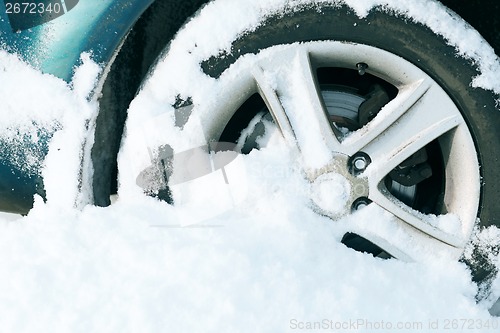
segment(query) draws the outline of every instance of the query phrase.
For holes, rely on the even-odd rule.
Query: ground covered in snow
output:
[[[321,322],[322,327],[337,331],[339,326],[347,331],[371,331],[369,324],[385,332],[389,327],[425,331],[431,326],[445,332],[455,319],[459,325],[493,327],[499,321],[489,315],[485,305],[475,303],[476,287],[471,283],[469,273],[463,264],[439,260],[419,264],[377,259],[349,250],[338,242],[329,222],[290,200],[285,193],[270,193],[267,201],[253,202],[256,208],[233,212],[195,227],[177,228],[174,209],[148,199],[131,202],[119,202],[108,208],[86,207],[83,211],[65,210],[38,203],[29,216],[17,221],[1,221],[0,246],[1,277],[0,282],[0,326],[7,331],[31,331],[84,332],[92,331],[121,332],[195,331],[204,332],[274,332],[303,327],[309,323]]]
[[[286,331],[383,332],[391,331],[454,332],[462,331],[497,332],[500,327],[500,318],[490,316],[488,309],[500,294],[500,278],[493,282],[491,297],[476,303],[477,289],[465,264],[442,257],[424,253],[426,260],[416,263],[380,259],[350,250],[339,242],[343,234],[342,224],[316,214],[310,207],[306,183],[294,163],[293,158],[276,136],[271,135],[265,148],[240,158],[238,162],[246,168],[245,199],[234,204],[233,210],[223,210],[203,206],[203,211],[171,206],[140,194],[131,194],[119,198],[111,207],[101,208],[89,206],[76,190],[83,139],[87,133],[82,125],[96,113],[96,104],[86,101],[98,68],[84,54],[83,65],[70,85],[53,77],[39,73],[7,53],[0,51],[0,110],[3,139],[14,138],[12,129],[21,126],[26,134],[48,126],[57,129],[47,160],[41,162],[37,151],[21,154],[19,163],[37,171],[41,166],[46,183],[48,202],[36,197],[34,209],[25,217],[0,216],[0,332],[280,332]],[[366,221],[383,225],[390,216],[375,207],[369,206],[351,217],[352,221]],[[500,231],[491,228],[476,236],[484,246],[500,243]],[[475,83],[489,85],[488,74],[482,74]],[[33,109],[41,110],[33,123],[30,117]]]

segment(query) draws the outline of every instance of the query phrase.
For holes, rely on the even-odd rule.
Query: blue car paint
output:
[[[76,6],[80,0],[45,0],[28,2],[25,0],[4,0],[6,11],[13,31],[22,31],[48,22],[65,14]]]
[[[21,31],[13,31],[6,10],[4,1],[0,1],[0,49],[16,54],[23,60],[44,73],[51,74],[70,83],[75,68],[80,63],[80,56],[82,52],[90,52],[94,61],[101,64],[107,64],[111,59],[122,41],[140,16],[151,4],[155,0],[130,0],[126,1],[106,0],[80,0],[76,6],[63,15],[43,24]],[[10,154],[7,148],[0,151],[0,210],[18,213],[27,213],[32,206],[34,193],[44,196],[43,181],[39,172],[27,173],[14,166],[10,161]],[[36,149],[47,153],[50,139],[52,135],[48,134],[38,141]],[[44,0],[36,3],[47,3],[55,1]]]
[[[24,60],[43,72],[54,75],[69,82],[72,76],[74,68],[79,64],[79,57],[82,52],[92,52],[94,61],[101,63],[107,63],[110,59],[122,40],[135,22],[144,11],[154,0],[130,0],[126,1],[106,0],[80,0],[78,4],[64,15],[46,23],[26,30],[16,32],[12,31],[8,18],[5,12],[5,4],[0,2],[0,44],[10,52],[16,53]]]

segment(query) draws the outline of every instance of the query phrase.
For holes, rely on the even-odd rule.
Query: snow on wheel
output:
[[[474,63],[457,55],[458,38],[466,27],[442,6],[432,1],[389,5],[371,8],[363,2],[321,1],[301,1],[292,6],[286,0],[268,4],[218,0],[206,6],[174,39],[147,78],[141,91],[130,107],[119,163],[120,195],[143,192],[169,202],[190,201],[190,196],[200,196],[194,202],[224,201],[215,213],[234,203],[230,197],[235,194],[243,202],[249,190],[236,166],[240,158],[232,153],[250,154],[255,149],[265,149],[267,140],[261,139],[270,133],[279,134],[281,142],[297,160],[304,179],[310,186],[310,205],[316,212],[343,224],[342,242],[352,248],[381,257],[394,257],[405,260],[425,260],[425,251],[460,259],[475,229],[499,224],[500,208],[495,203],[500,187],[495,175],[500,168],[498,157],[500,117],[493,92],[470,86],[478,71]],[[477,280],[487,280],[491,274],[477,252],[468,259]],[[439,19],[459,31],[444,38],[431,30]],[[384,212],[388,217],[386,225],[372,224],[368,212]],[[221,7],[233,9],[235,19],[220,20],[216,14]],[[213,172],[221,172],[211,180],[204,176]],[[221,142],[226,143],[223,149],[210,147]],[[434,13],[425,22],[423,13]],[[200,182],[207,193],[200,195]],[[216,159],[224,152],[230,155]],[[223,186],[217,187],[222,178]]]

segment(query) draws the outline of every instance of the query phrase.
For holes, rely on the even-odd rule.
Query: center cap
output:
[[[330,172],[321,175],[315,179],[312,185],[312,200],[320,209],[329,214],[339,215],[345,212],[347,204],[351,195],[351,184],[345,177],[337,173]]]

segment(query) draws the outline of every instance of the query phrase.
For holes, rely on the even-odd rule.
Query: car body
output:
[[[90,52],[94,61],[101,64],[108,64],[119,48],[120,44],[142,13],[153,1],[146,0],[121,2],[108,1],[76,1],[71,9],[64,14],[52,20],[48,12],[45,18],[38,18],[46,14],[29,14],[29,8],[24,8],[22,1],[1,1],[0,6],[0,44],[3,49],[16,54],[23,60],[43,72],[70,82],[75,69],[80,63],[80,53],[85,52]],[[4,154],[0,160],[1,179],[0,184],[1,202],[0,206],[3,211],[26,214],[32,206],[34,193],[44,196],[43,183],[38,173],[26,174],[9,162],[9,157]],[[36,1],[37,4],[44,4],[46,9],[50,5],[61,4],[61,1]],[[15,13],[10,4],[21,4],[20,13]],[[46,151],[48,143],[41,139],[39,149]],[[23,24],[17,21],[25,21],[23,30],[19,30],[18,26]],[[30,25],[40,23],[34,27]]]
[[[21,58],[42,71],[69,81],[73,74],[74,67],[78,65],[81,52],[92,52],[94,60],[99,63],[108,63],[133,24],[153,1],[144,0],[140,1],[129,1],[125,4],[110,0],[105,1],[77,1],[74,6],[63,15],[54,19],[47,17],[47,21],[36,26],[18,30],[16,25],[11,24],[9,20],[15,20],[17,16],[27,16],[26,20],[31,19],[29,13],[7,13],[6,3],[23,3],[19,1],[5,1],[2,5],[2,19],[0,23],[0,43],[4,44],[9,51],[17,53]],[[60,3],[60,1],[36,1],[47,5]]]
[[[28,2],[6,0],[0,3],[0,44],[4,50],[16,54],[22,59],[44,73],[50,74],[70,82],[75,69],[81,62],[80,55],[84,52],[90,52],[94,61],[109,69],[113,61],[134,25],[136,30],[148,28],[152,29],[149,24],[161,24],[171,30],[169,34],[158,37],[149,37],[139,42],[135,40],[135,50],[148,47],[151,49],[148,55],[139,56],[152,58],[142,63],[151,62],[160,52],[161,46],[165,45],[182,23],[207,1],[129,0],[120,2],[111,0],[95,1],[86,0],[74,1],[67,1],[68,11],[54,18],[48,13],[29,14]],[[2,210],[25,214],[32,205],[32,198],[35,193],[43,195],[43,180],[37,175],[27,175],[10,164],[7,157],[3,156],[0,162],[0,201]],[[444,1],[446,5],[475,23],[477,28],[488,38],[493,45],[498,46],[499,41],[497,36],[498,22],[493,14],[484,18],[484,8],[497,8],[499,3],[492,1],[470,1],[466,2]],[[64,1],[45,0],[35,2],[46,6],[64,5]],[[139,83],[134,81],[130,85],[131,93],[135,93]],[[42,150],[46,150],[47,143],[43,139],[39,143]],[[141,77],[148,70],[137,64],[138,71],[142,71]],[[13,6],[19,5],[19,13],[14,13]],[[164,21],[170,17],[173,25],[168,28],[169,22]],[[130,47],[121,53],[130,53]],[[103,74],[102,81],[107,78]]]
[[[98,84],[90,98],[100,103],[92,150],[93,176],[92,203],[101,206],[110,205],[110,195],[117,192],[117,157],[130,103],[155,68],[156,60],[167,53],[170,43],[181,27],[207,3],[222,0],[128,0],[124,1],[102,0],[43,0],[32,3],[21,0],[5,0],[0,3],[0,48],[14,54],[40,71],[54,76],[70,83],[77,67],[82,64],[81,53],[88,53],[92,59],[102,67]],[[0,211],[25,214],[32,208],[34,194],[46,197],[40,169],[27,173],[10,160],[11,156],[4,150],[0,155]],[[494,47],[496,54],[500,54],[500,21],[493,13],[500,11],[500,3],[495,0],[454,1],[442,0],[443,4],[460,15],[479,32]],[[345,154],[343,162],[333,167],[347,179],[356,179],[370,163],[370,157],[362,152],[354,154]],[[489,179],[495,178],[495,166],[499,163],[493,155],[498,143],[498,133],[479,133],[489,122],[481,119],[472,119],[480,125],[475,129],[477,137],[482,136],[483,143],[493,137],[492,146],[484,155],[490,166],[487,170]],[[222,72],[237,61],[236,57],[225,62],[219,60],[225,56],[215,55],[201,64],[209,69],[204,73],[217,79]],[[476,206],[492,205],[492,198],[498,198],[498,185],[487,184],[487,201],[479,194],[480,180],[471,187]],[[491,280],[494,269],[472,264],[476,281]],[[48,134],[39,136],[36,149],[47,155],[52,134],[50,129]],[[491,209],[483,216],[482,227],[500,224],[495,209]],[[347,205],[355,210],[370,204],[368,194],[364,193],[362,197],[355,198]],[[152,165],[142,171],[156,176],[154,168],[165,161],[162,157],[156,160],[151,158]],[[191,106],[189,95],[185,100],[179,99],[172,107],[179,109]],[[351,248],[359,247],[359,239],[347,233],[346,243],[351,242]],[[428,159],[423,147],[413,155],[413,160]],[[438,74],[430,73],[432,77],[422,76],[430,81],[437,80],[436,86],[443,84]],[[410,186],[401,186],[398,199],[408,195]],[[359,76],[363,76],[368,65],[364,63],[357,63]],[[169,201],[168,188],[165,193],[154,193],[155,197]],[[352,163],[354,170],[358,164],[362,166],[359,171],[345,170],[344,164]],[[471,149],[464,151],[475,159],[474,143],[471,138]],[[392,172],[394,178],[399,177],[403,183],[407,174]],[[346,91],[334,91],[326,89],[326,94],[338,96]],[[426,226],[423,232],[432,235],[436,228]],[[272,35],[263,31],[261,37],[267,48],[267,37]],[[222,70],[210,68],[212,60],[222,66]],[[250,51],[235,52],[238,56],[257,52],[250,47]],[[456,56],[456,52],[444,49],[447,58]],[[471,210],[471,229],[478,212]],[[467,75],[460,83],[468,83],[473,75]],[[243,35],[240,46],[244,50],[247,45]],[[374,188],[385,181],[387,177],[372,184]],[[459,105],[460,93],[455,93],[455,102]],[[466,174],[453,171],[464,179],[468,178]],[[460,163],[456,161],[454,168],[460,170]],[[277,19],[273,22],[284,32]],[[499,116],[490,116],[497,124]],[[321,213],[328,216],[328,206]],[[408,210],[400,215],[412,216]],[[364,36],[356,36],[357,40],[364,41]],[[470,163],[476,165],[470,169],[479,167],[475,160]],[[413,217],[414,225],[422,225]],[[429,36],[422,29],[420,36]],[[366,244],[359,250],[367,252]],[[488,91],[488,103],[493,103]],[[486,256],[479,251],[476,257]],[[405,74],[398,78],[403,83]],[[397,165],[402,169],[406,167],[402,163]],[[375,83],[385,84],[375,78]],[[472,176],[479,178],[479,171]],[[270,42],[271,46],[282,44]],[[438,232],[435,239],[441,240]],[[456,247],[463,251],[462,244]],[[419,40],[421,46],[427,42]],[[467,119],[461,123],[466,127]],[[442,39],[436,45],[443,45]],[[453,241],[449,241],[447,245],[453,245]],[[99,117],[107,118],[100,122]],[[391,205],[386,199],[387,208]],[[472,98],[471,105],[477,101]],[[383,252],[378,246],[376,251]],[[413,28],[422,28],[416,24]],[[415,62],[421,62],[418,56]],[[407,66],[401,61],[401,67]],[[352,99],[355,93],[346,99]],[[14,150],[19,147],[7,147]],[[407,34],[408,40],[413,36]],[[381,67],[391,67],[387,64]],[[351,51],[356,50],[353,45]]]

